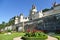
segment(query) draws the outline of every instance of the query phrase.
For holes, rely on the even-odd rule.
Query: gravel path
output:
[[[48,36],[48,39],[45,40],[58,40],[58,39],[51,36]]]
[[[21,38],[22,37],[17,37],[12,40],[23,40],[19,38]]]

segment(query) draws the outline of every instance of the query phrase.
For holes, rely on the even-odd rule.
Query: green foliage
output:
[[[8,23],[10,25],[14,25],[15,20],[15,16],[11,18]]]
[[[56,36],[57,39],[60,40],[60,36]]]
[[[6,23],[3,21],[1,25],[0,23],[0,30],[3,28],[8,27],[6,26],[14,25],[15,17],[15,16],[11,18],[8,23]]]
[[[30,38],[38,40],[37,39],[37,38],[40,39],[47,39],[47,35],[42,32],[38,32],[32,33],[33,32],[28,32],[23,36],[27,39],[28,39],[32,40]]]
[[[8,28],[7,32],[11,32],[13,30],[9,30]]]
[[[6,25],[4,21],[3,21],[1,25],[0,23],[0,29],[4,28]]]
[[[51,10],[47,8],[43,9],[45,10],[41,10],[44,12]]]
[[[37,37],[26,37],[25,40],[45,40],[45,39]]]
[[[59,40],[60,40],[60,34],[56,33],[57,34],[52,35]]]
[[[53,7],[49,8],[46,8],[41,11],[45,12],[53,9]]]

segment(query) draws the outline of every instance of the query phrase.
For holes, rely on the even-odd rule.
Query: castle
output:
[[[15,24],[17,24],[21,22],[24,22],[37,19],[40,18],[50,15],[54,14],[58,11],[59,13],[59,10],[60,4],[57,4],[55,1],[53,5],[50,10],[49,8],[47,11],[41,10],[42,11],[37,11],[37,9],[35,5],[32,5],[32,9],[31,9],[28,17],[24,17],[22,13],[18,16],[20,17],[16,16],[15,20]]]
[[[19,18],[18,16],[16,16],[15,21],[15,25],[19,31],[22,27],[23,30],[23,26],[20,25],[23,23],[25,23],[24,28],[26,31],[28,28],[32,30],[35,28],[41,30],[45,30],[52,31],[60,30],[60,23],[59,25],[60,20],[59,22],[60,16],[60,4],[57,4],[56,1],[50,9],[40,10],[42,11],[37,11],[37,9],[35,5],[32,5],[32,9],[31,9],[28,17],[24,17],[23,14],[20,14]],[[58,21],[57,22],[57,20],[58,20]],[[35,27],[34,26],[35,24]]]
[[[15,30],[20,31],[25,30],[26,31],[28,29],[32,30],[35,29],[39,30],[43,30],[46,31],[44,30],[49,31],[54,31],[52,32],[57,31],[55,32],[60,31],[60,4],[57,4],[55,1],[54,3],[50,9],[44,9],[40,11],[38,11],[35,5],[34,6],[33,4],[28,17],[24,17],[22,13],[20,13],[20,15],[15,17],[15,24],[8,27],[6,27],[3,29],[0,30],[9,30],[7,29],[11,30]]]
[[[30,11],[29,17],[24,17],[22,13],[20,14],[19,19],[17,15],[15,19],[15,24],[18,24],[20,22],[24,22],[37,19],[40,18],[44,17],[43,16],[43,15],[42,11],[40,11],[38,12],[35,5],[32,5],[32,9]]]

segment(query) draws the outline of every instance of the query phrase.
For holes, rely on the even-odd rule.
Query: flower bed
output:
[[[42,32],[37,31],[39,32],[37,32],[33,30],[31,33],[29,29],[28,32],[26,32],[23,38],[25,40],[44,40],[48,38],[47,35]]]

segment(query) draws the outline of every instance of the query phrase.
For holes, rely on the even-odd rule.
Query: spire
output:
[[[54,8],[56,6],[56,2],[54,2],[53,5]]]
[[[20,13],[20,16],[24,14],[22,13]]]
[[[33,3],[32,8],[32,9],[36,9],[36,7]]]
[[[33,3],[31,11],[33,12],[37,12],[37,11],[36,7]]]

